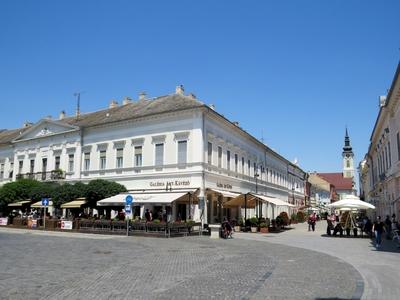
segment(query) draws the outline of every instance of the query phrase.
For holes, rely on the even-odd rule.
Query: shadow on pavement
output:
[[[389,240],[387,239],[382,239],[382,242],[380,247],[378,249],[375,244],[375,239],[371,239],[370,243],[373,249],[372,251],[385,252],[396,253],[400,253],[400,244],[396,241]]]

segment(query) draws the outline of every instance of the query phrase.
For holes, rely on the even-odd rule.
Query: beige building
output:
[[[375,212],[377,215],[384,216],[393,214],[400,215],[400,104],[400,65],[399,63],[390,89],[387,95],[379,97],[379,112],[370,139],[370,144],[366,155],[359,165],[360,189],[360,195],[364,200],[373,204],[377,208]]]

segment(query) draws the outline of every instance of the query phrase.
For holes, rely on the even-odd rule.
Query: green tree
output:
[[[122,192],[127,192],[126,187],[122,185],[115,182],[100,179],[96,179],[89,182],[87,186],[86,197],[89,207],[94,208],[96,207],[96,202],[103,199],[116,195]]]
[[[5,211],[9,203],[17,202],[23,200],[32,199],[32,193],[35,189],[39,189],[41,186],[43,184],[35,180],[27,179],[21,179],[14,182],[7,183],[0,188],[0,210]]]

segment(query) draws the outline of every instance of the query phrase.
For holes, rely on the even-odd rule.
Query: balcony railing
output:
[[[65,172],[61,171],[51,171],[49,172],[41,172],[31,173],[19,174],[17,175],[17,179],[32,179],[40,181],[54,181],[61,180],[65,179]]]

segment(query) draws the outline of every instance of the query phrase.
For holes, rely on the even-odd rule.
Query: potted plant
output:
[[[242,217],[241,220],[240,218],[238,222],[234,227],[234,231],[236,232],[240,232],[242,227],[244,226],[244,223]]]
[[[288,224],[289,226],[289,217],[287,213],[285,212],[281,212],[279,216],[281,220],[280,219],[281,224],[279,224],[283,227],[287,226]]]
[[[252,233],[256,233],[258,228],[258,219],[256,217],[252,217],[250,220],[251,227],[251,231]]]
[[[260,233],[267,233],[269,232],[267,223],[263,222],[264,223],[260,223]]]

